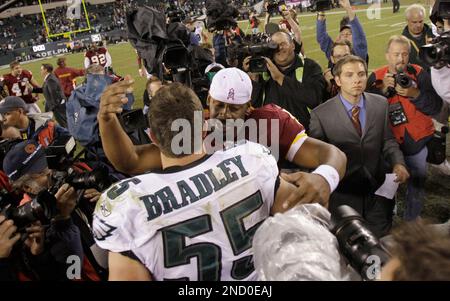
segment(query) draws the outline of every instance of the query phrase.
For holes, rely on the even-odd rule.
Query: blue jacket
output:
[[[367,42],[365,34],[363,29],[356,15],[353,20],[349,22],[352,30],[352,41],[353,53],[358,56],[367,61],[368,49]],[[316,25],[316,39],[319,44],[321,49],[325,54],[328,60],[330,60],[332,46],[334,41],[328,34],[326,28],[326,20],[317,20]]]

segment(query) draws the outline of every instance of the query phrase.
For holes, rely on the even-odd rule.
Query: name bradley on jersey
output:
[[[193,176],[189,178],[189,181],[185,180],[181,180],[176,183],[178,189],[181,196],[181,203],[178,203],[174,193],[170,187],[166,186],[152,194],[147,195],[140,197],[144,204],[148,214],[147,220],[150,221],[162,215],[184,207],[200,200],[225,187],[229,184],[249,175],[242,162],[240,154],[237,156],[224,160],[215,167]],[[232,171],[234,168],[236,172]]]

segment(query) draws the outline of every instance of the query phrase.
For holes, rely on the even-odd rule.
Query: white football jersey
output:
[[[224,151],[218,151],[186,166],[178,166],[146,174],[118,182],[102,195],[98,202],[94,215],[94,237],[101,248],[124,254],[140,261],[151,273],[155,280],[257,280],[253,265],[252,239],[255,232],[259,226],[269,215],[279,181],[277,163],[267,148],[255,143],[247,142]]]

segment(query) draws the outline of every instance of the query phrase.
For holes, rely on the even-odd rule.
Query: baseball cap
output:
[[[4,159],[3,165],[3,169],[9,178],[14,181],[26,174],[40,173],[47,168],[47,163],[45,153],[43,148],[40,144],[33,140],[26,140],[15,145],[6,155]]]
[[[352,30],[352,29],[351,25],[347,24],[343,25],[340,27],[340,31],[341,33],[344,29],[348,29]]]
[[[26,110],[26,106],[25,102],[22,98],[15,96],[7,96],[5,99],[0,102],[0,113],[6,113],[11,111],[15,109],[21,108],[25,110]]]
[[[210,96],[216,100],[227,103],[231,104],[235,104],[239,105],[247,103],[251,99],[252,89],[252,83],[249,76],[244,72],[238,68],[232,67],[234,68],[227,68],[223,69],[216,73],[211,83],[209,92]]]

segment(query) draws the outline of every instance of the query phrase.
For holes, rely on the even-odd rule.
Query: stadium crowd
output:
[[[68,66],[65,57],[58,58],[57,66],[44,62],[40,69],[42,83],[20,61],[12,61],[0,80],[0,137],[0,280],[271,280],[327,280],[372,279],[352,255],[337,248],[344,231],[327,229],[339,216],[357,228],[347,236],[365,252],[368,241],[384,260],[379,277],[383,280],[450,280],[450,221],[443,220],[441,225],[427,225],[421,217],[426,196],[425,185],[430,165],[450,182],[450,165],[445,156],[445,128],[448,129],[450,96],[450,61],[428,62],[419,53],[421,47],[433,41],[431,27],[442,22],[443,31],[450,31],[450,19],[439,15],[440,0],[434,5],[431,17],[432,25],[427,25],[425,8],[417,3],[405,8],[406,27],[385,41],[385,64],[368,72],[370,42],[349,0],[338,1],[346,13],[338,28],[326,29],[327,10],[316,12],[316,41],[328,62],[326,67],[305,56],[302,48],[316,42],[303,38],[295,9],[280,8],[281,21],[270,24],[270,4],[265,5],[265,36],[252,51],[245,42],[261,37],[257,16],[249,14],[248,22],[254,35],[246,34],[236,25],[216,28],[210,38],[203,27],[194,24],[193,18],[204,14],[205,1],[180,1],[174,5],[188,13],[177,23],[163,17],[158,1],[118,1],[89,10],[89,18],[98,32],[115,29],[127,30],[130,43],[135,49],[147,81],[144,96],[133,93],[134,79],[114,71],[114,60],[103,41],[91,44],[84,53],[84,66]],[[288,253],[324,252],[331,265],[300,259],[294,277],[270,266],[271,260],[255,263],[252,256],[264,257],[278,238]],[[34,28],[33,39],[16,46],[17,22],[27,25],[41,20],[39,16],[16,16],[14,20],[0,20],[0,29],[8,42],[2,45],[2,51],[46,41],[46,33]],[[53,33],[70,31],[88,24],[64,19],[65,6],[47,12],[46,19]],[[398,185],[405,185],[405,208],[400,227],[393,227]],[[127,28],[126,14],[137,8],[140,13],[133,15],[133,28]],[[232,1],[236,7],[249,7],[260,1]],[[345,277],[338,263],[345,253],[344,268],[355,275]],[[71,275],[69,256],[81,267]],[[282,239],[287,230],[303,240]],[[44,94],[44,107],[38,106],[38,94]],[[136,107],[134,99],[143,99],[144,108]],[[81,85],[75,86],[76,77],[85,77]],[[251,245],[254,236],[263,243]],[[153,26],[143,26],[151,18]]]

